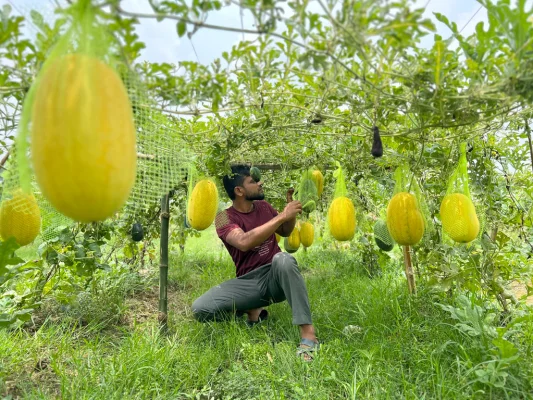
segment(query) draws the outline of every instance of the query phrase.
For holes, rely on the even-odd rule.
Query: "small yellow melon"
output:
[[[0,237],[4,240],[14,237],[17,242],[20,246],[24,246],[32,242],[36,238],[40,231],[41,223],[41,218],[40,211],[33,193],[26,194],[21,189],[17,189],[12,193],[12,198],[4,200],[0,205]]]

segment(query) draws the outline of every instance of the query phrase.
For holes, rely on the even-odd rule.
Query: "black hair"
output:
[[[242,186],[245,178],[250,175],[250,167],[246,165],[232,165],[231,168],[232,173],[223,177],[223,184],[226,191],[228,195],[231,200],[235,200],[235,193],[234,189],[238,186]]]

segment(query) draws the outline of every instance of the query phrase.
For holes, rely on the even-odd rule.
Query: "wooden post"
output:
[[[161,198],[161,225],[160,248],[160,264],[159,311],[158,319],[162,331],[166,331],[168,327],[167,323],[168,321],[168,301],[167,297],[168,275],[168,255],[169,221],[170,216],[169,213],[169,199],[170,195],[167,193]]]
[[[403,246],[404,256],[405,272],[407,280],[410,295],[411,294],[416,294],[416,287],[415,276],[413,272],[410,253],[410,247],[408,246]]]

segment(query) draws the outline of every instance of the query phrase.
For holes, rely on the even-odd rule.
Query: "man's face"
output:
[[[244,180],[243,184],[240,188],[244,189],[244,193],[245,199],[249,201],[258,200],[263,200],[264,196],[263,187],[262,188],[263,183],[262,181],[256,182],[251,176],[247,176]]]

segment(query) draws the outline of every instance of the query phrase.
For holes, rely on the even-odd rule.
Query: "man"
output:
[[[247,324],[251,326],[264,320],[269,315],[263,307],[287,299],[292,311],[292,323],[300,327],[301,341],[298,347],[297,354],[310,362],[319,346],[312,323],[307,290],[296,261],[292,255],[282,252],[277,244],[275,233],[288,238],[296,224],[296,216],[302,212],[302,204],[298,201],[290,201],[280,215],[265,199],[261,181],[256,182],[250,175],[250,168],[244,165],[232,166],[232,174],[223,178],[224,188],[234,205],[219,213],[215,222],[218,235],[226,247],[236,266],[236,278],[222,283],[212,288],[194,302],[192,308],[195,318],[201,322],[221,320],[230,316],[235,312],[239,315],[246,313],[248,317]]]

